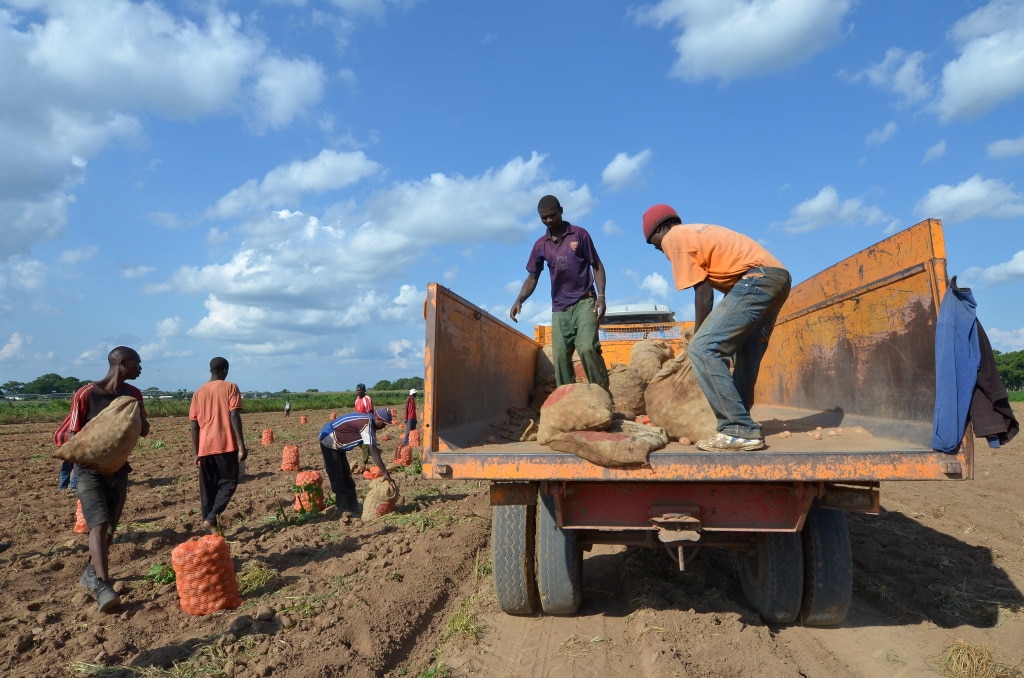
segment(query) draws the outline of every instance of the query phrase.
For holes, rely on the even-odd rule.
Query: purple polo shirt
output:
[[[566,222],[567,230],[559,241],[552,240],[547,232],[534,243],[526,268],[530,274],[538,274],[543,270],[545,260],[548,264],[551,282],[552,312],[565,311],[594,290],[594,279],[592,266],[600,264],[600,259],[589,233],[581,227]]]

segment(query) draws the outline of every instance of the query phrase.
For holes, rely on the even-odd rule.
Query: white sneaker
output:
[[[696,442],[697,448],[704,451],[753,451],[765,448],[764,438],[744,438],[731,436],[723,433],[717,433],[714,437]]]

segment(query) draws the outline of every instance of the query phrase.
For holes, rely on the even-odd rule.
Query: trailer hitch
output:
[[[684,571],[685,567],[684,548],[685,543],[696,543],[700,541],[701,535],[701,523],[700,519],[688,513],[667,513],[651,518],[651,523],[655,526],[658,539],[670,549],[674,546],[677,552],[677,557],[673,558],[678,562],[680,571]]]

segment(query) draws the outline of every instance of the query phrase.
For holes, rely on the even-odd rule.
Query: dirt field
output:
[[[280,471],[282,445],[298,444],[303,468],[322,469],[315,435],[326,413],[312,411],[305,426],[297,413],[242,416],[252,453],[247,475],[226,515],[226,532],[240,581],[255,567],[274,575],[246,595],[243,607],[198,618],[182,612],[174,585],[156,583],[146,576],[155,565],[170,565],[172,547],[199,534],[198,491],[185,418],[157,418],[131,461],[134,468],[126,509],[110,558],[124,604],[116,614],[97,613],[93,597],[77,584],[87,556],[85,536],[74,533],[74,499],[55,490],[59,462],[50,457],[52,425],[0,426],[0,488],[4,502],[0,538],[14,543],[0,558],[0,671],[9,676],[446,676],[753,676],[808,677],[944,675],[945,659],[988,661],[989,675],[1021,676],[1024,662],[1024,439],[997,450],[978,445],[977,478],[970,482],[883,484],[881,516],[849,516],[855,563],[855,597],[849,617],[840,628],[768,627],[746,605],[728,557],[712,549],[701,552],[683,575],[663,552],[597,547],[584,561],[584,605],[576,617],[510,617],[497,610],[490,577],[489,538],[490,511],[483,483],[439,483],[397,473],[403,497],[396,515],[357,527],[341,527],[334,509],[301,523],[292,509],[294,473]],[[386,431],[385,459],[393,458],[399,431]],[[276,443],[260,447],[260,433],[273,428]]]

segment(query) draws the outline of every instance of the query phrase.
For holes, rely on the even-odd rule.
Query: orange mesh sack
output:
[[[409,432],[409,436],[408,440],[411,447],[419,447],[421,444],[421,440],[420,431],[417,429]]]
[[[266,446],[273,444],[274,440],[274,435],[272,429],[264,429],[262,435],[262,445]]]
[[[401,466],[407,467],[412,465],[412,449],[410,445],[399,445],[396,453],[395,462]]]
[[[363,504],[362,522],[366,523],[386,514],[394,512],[399,496],[396,488],[384,478],[377,478],[370,482],[369,489]]]
[[[366,470],[362,473],[363,477],[369,480],[373,480],[379,478],[383,475],[379,468],[375,464]]]
[[[310,512],[314,510],[323,511],[325,507],[322,486],[322,475],[317,471],[301,471],[296,475],[295,484],[299,489],[295,494],[294,510]]]
[[[299,456],[299,448],[295,445],[285,445],[282,451],[282,460],[281,471],[300,471]]]
[[[308,421],[308,417],[305,415],[301,415],[300,418],[300,424],[306,424]]]
[[[90,421],[69,441],[56,449],[51,455],[57,458],[87,466],[94,469],[102,475],[111,475],[117,472],[125,463],[135,447],[141,432],[141,413],[139,403],[133,396],[119,396]]]
[[[332,411],[329,416],[328,420],[331,421],[335,420],[337,417],[337,413]]]
[[[81,502],[79,499],[76,503],[74,533],[87,534],[89,531],[86,519],[85,520]]]
[[[172,550],[172,565],[176,578],[176,585],[181,607],[187,613],[193,615],[204,615],[220,610],[237,608],[244,602],[239,594],[233,563],[227,543],[221,535],[207,535],[197,539],[193,539],[179,545]]]

